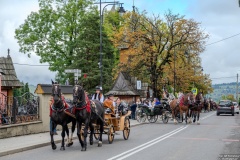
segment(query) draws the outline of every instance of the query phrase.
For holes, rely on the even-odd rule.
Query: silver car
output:
[[[237,102],[233,102],[234,108],[235,113],[239,114],[239,106]]]

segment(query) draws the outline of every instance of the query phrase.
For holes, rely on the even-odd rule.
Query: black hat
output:
[[[101,90],[99,86],[96,86],[96,90]]]
[[[108,96],[109,97],[113,97],[114,96],[111,92]]]

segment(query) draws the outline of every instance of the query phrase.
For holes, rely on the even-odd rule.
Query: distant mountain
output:
[[[235,82],[231,82],[233,83],[227,83],[217,84],[213,84],[212,86],[214,90],[213,93],[207,95],[207,98],[209,98],[209,97],[216,101],[219,101],[223,95],[227,95],[231,94],[234,95],[235,99],[236,97],[237,83]],[[238,92],[240,91],[240,87],[239,86],[239,90]],[[238,86],[240,84],[239,82]]]
[[[37,86],[31,85],[29,85],[30,94],[31,92],[33,95],[35,91]]]

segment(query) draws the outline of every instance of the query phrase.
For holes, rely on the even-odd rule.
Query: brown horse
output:
[[[179,106],[178,99],[172,99],[174,100],[170,100],[169,104],[172,112],[172,117],[174,121],[174,122],[176,125],[178,121],[176,120],[176,116],[179,112],[180,110]]]
[[[180,119],[182,119],[183,120],[184,118],[187,125],[188,121],[187,122],[189,115],[189,106],[192,105],[193,105],[194,101],[194,96],[192,92],[182,95],[182,98],[181,96],[179,104],[180,114]]]
[[[197,123],[198,125],[200,124],[199,120],[200,114],[204,105],[204,99],[201,92],[200,92],[196,95],[195,102],[195,103],[191,105],[190,106],[190,124],[191,122],[191,117],[195,118],[193,119],[193,123],[195,123],[196,121],[196,117],[197,119]]]

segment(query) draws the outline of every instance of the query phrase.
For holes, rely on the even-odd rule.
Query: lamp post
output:
[[[99,64],[100,72],[100,89],[102,90],[103,74],[102,58],[103,53],[102,52],[103,47],[102,44],[102,31],[103,17],[104,9],[109,5],[115,5],[119,4],[121,5],[118,12],[121,14],[125,13],[125,11],[123,7],[122,6],[123,3],[119,3],[118,1],[110,2],[101,2],[101,0],[100,0],[99,5],[100,3],[100,60]],[[102,3],[106,4],[108,4],[104,6],[102,10]]]
[[[175,97],[176,85],[176,70],[175,72],[176,68],[176,63],[175,65],[176,61],[176,57],[175,46],[174,49],[174,89],[173,93]]]

